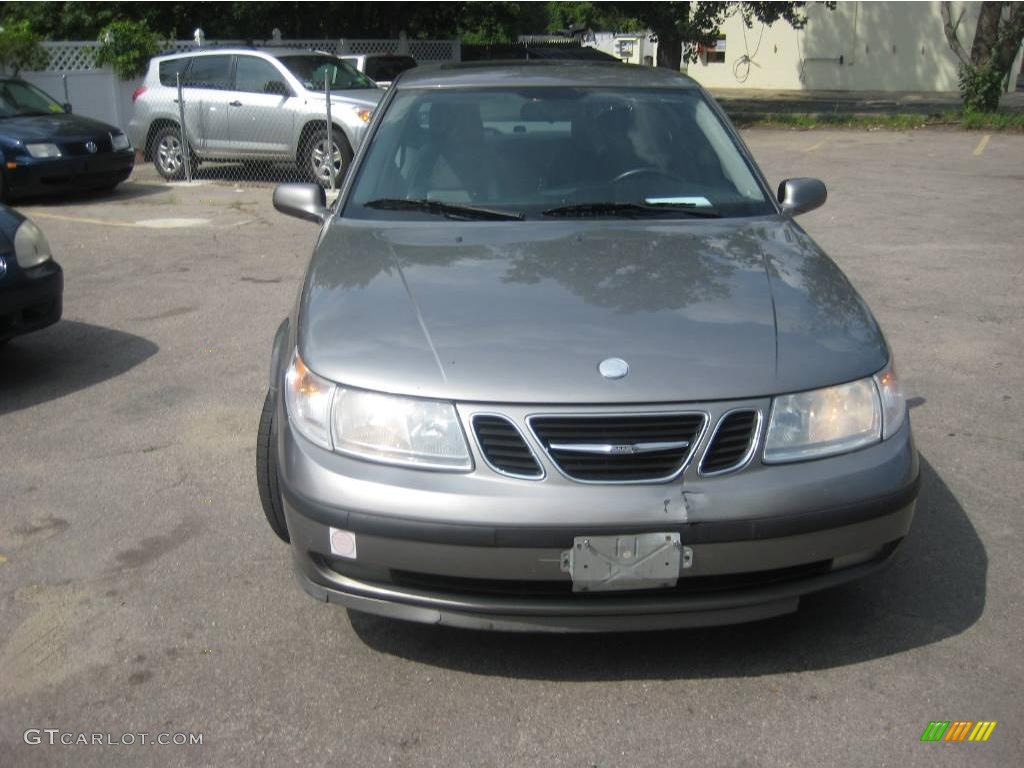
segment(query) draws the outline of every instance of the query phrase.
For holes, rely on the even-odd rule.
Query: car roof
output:
[[[217,55],[241,55],[262,54],[272,57],[278,57],[286,55],[325,55],[336,57],[336,54],[325,51],[300,47],[242,47],[237,46],[191,51],[187,51],[164,54],[154,57],[154,60],[162,61],[186,57],[191,57]]]
[[[689,77],[665,68],[656,68],[613,62],[578,60],[547,60],[483,61],[420,66],[403,72],[394,87],[401,89],[432,87],[484,87],[565,86],[659,88],[699,88],[698,84]]]

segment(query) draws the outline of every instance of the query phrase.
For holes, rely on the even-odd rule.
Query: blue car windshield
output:
[[[583,87],[400,89],[387,108],[358,173],[343,215],[362,218],[423,218],[439,213],[438,203],[480,207],[538,218],[544,215],[576,215],[753,216],[775,212],[751,164],[713,108],[698,89]]]
[[[0,118],[21,116],[46,115],[65,112],[63,106],[36,87],[27,82],[18,80],[0,80]]]

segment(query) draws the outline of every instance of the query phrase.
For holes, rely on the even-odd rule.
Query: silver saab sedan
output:
[[[911,525],[919,483],[918,459],[891,352],[871,312],[836,265],[792,219],[826,201],[825,185],[807,177],[784,180],[775,196],[722,111],[694,81],[669,71],[587,61],[428,66],[403,73],[384,98],[334,205],[313,185],[281,185],[273,193],[277,210],[316,221],[322,228],[295,307],[276,334],[267,396],[258,436],[257,471],[263,508],[274,533],[290,542],[299,581],[312,597],[392,618],[496,630],[611,631],[706,625],[761,619],[794,611],[802,595],[870,574],[889,560]]]

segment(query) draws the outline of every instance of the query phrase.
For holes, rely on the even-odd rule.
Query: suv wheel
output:
[[[276,401],[273,393],[268,391],[260,419],[257,440],[256,463],[256,476],[260,499],[267,521],[276,535],[285,542],[290,541],[279,488],[275,445],[276,437],[275,421]]]
[[[180,129],[175,126],[168,126],[159,130],[153,139],[152,148],[153,161],[157,171],[164,178],[168,180],[179,180],[185,178],[184,149]]]
[[[331,187],[331,175],[333,172],[334,186],[339,185],[353,157],[352,150],[340,129],[334,129],[331,150],[328,154],[328,133],[326,129],[312,131],[306,138],[302,148],[301,159],[305,172],[311,180],[326,188]]]

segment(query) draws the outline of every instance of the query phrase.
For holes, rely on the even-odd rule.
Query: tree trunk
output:
[[[682,50],[683,38],[673,27],[665,30],[653,29],[658,38],[657,59],[657,66],[671,69],[676,72],[680,72],[682,57]]]
[[[950,46],[961,62],[960,81],[965,107],[984,111],[997,110],[1002,88],[1002,84],[1009,75],[1012,64],[1024,38],[1024,2],[984,2],[980,4],[978,21],[969,57],[958,39],[958,28],[964,12],[954,22],[951,17],[950,3],[944,1],[940,6],[945,34]]]
[[[1001,29],[1002,33],[997,47],[993,54],[993,58],[1001,72],[1007,74],[1012,66],[1017,53],[1024,39],[1024,2],[1013,2],[1005,4],[1009,6],[1009,19],[1004,22]]]
[[[971,51],[971,60],[974,65],[980,67],[988,63],[992,57],[993,49],[996,45],[999,38],[1000,22],[1005,2],[981,2],[980,7],[978,21]]]

